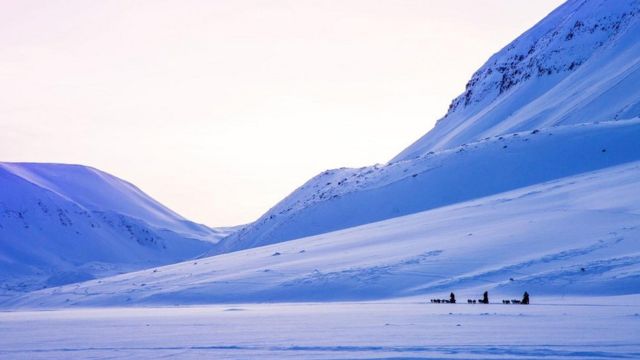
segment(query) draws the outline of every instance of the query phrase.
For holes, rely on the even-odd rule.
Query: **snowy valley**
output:
[[[129,304],[176,305],[230,302],[261,302],[367,300],[403,297],[455,291],[463,298],[477,296],[485,290],[511,298],[527,290],[538,295],[624,295],[640,293],[640,204],[640,160],[627,164],[547,182],[492,196],[349,229],[167,266],[33,292],[10,301],[11,306],[53,308],[61,306],[125,306]]]
[[[76,165],[0,163],[0,180],[0,332],[13,335],[0,340],[0,355],[12,358],[120,357],[129,358],[173,357],[355,359],[361,358],[524,359],[583,359],[640,358],[640,210],[640,0],[569,0],[488,60],[474,75],[434,128],[387,163],[357,168],[325,170],[292,192],[253,223],[232,228],[210,228],[181,217],[125,181],[95,169]],[[501,304],[502,299],[519,299],[526,290],[532,294],[532,306]],[[458,304],[430,304],[427,299],[446,296],[455,291]],[[486,290],[491,295],[491,304],[467,304],[467,299],[477,299]]]

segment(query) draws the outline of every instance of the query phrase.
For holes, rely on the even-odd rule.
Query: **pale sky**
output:
[[[472,73],[492,55],[559,5],[562,0],[427,0],[245,1],[237,0],[105,1],[71,0],[57,1],[0,0],[0,160],[75,163],[93,166],[131,182],[156,199],[187,218],[215,227],[251,222],[315,174],[329,168],[383,164],[429,130],[445,112],[451,100],[461,92]]]

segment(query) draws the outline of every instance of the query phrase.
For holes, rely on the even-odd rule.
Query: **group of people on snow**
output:
[[[530,301],[528,292],[525,291],[521,300],[514,299],[510,300],[502,300],[502,304],[518,304],[529,305]],[[488,291],[483,292],[483,298],[478,300],[472,299],[468,299],[467,302],[469,304],[477,304],[475,303],[484,304],[489,304],[489,300]],[[433,303],[448,303],[455,304],[456,302],[455,294],[451,291],[449,299],[431,299],[430,302]]]

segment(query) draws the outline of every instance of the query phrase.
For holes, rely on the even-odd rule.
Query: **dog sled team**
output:
[[[525,291],[521,300],[516,299],[502,300],[502,304],[516,304],[529,305],[530,301],[528,292]],[[467,302],[469,304],[489,304],[489,299],[487,290],[485,291],[482,299],[468,299]],[[430,302],[433,303],[444,303],[455,304],[456,302],[455,294],[452,292],[449,297],[449,299],[431,299]]]

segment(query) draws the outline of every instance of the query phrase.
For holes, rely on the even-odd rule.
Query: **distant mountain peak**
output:
[[[3,291],[23,291],[50,285],[55,285],[170,263],[195,257],[212,248],[214,243],[228,233],[188,221],[150,197],[132,184],[100,170],[82,165],[39,163],[0,163],[0,297]]]

